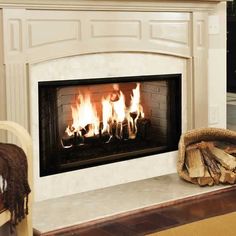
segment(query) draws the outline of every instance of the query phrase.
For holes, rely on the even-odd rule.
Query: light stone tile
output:
[[[171,174],[133,182],[106,188],[72,195],[38,202],[34,204],[33,227],[43,233],[54,230],[87,222],[98,219],[144,208],[167,202],[201,194],[228,187],[226,186],[200,187],[184,181],[179,178],[177,174]]]

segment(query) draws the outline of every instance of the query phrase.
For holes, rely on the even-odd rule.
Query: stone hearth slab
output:
[[[221,185],[210,187],[200,187],[186,182],[180,179],[177,174],[169,174],[171,175],[160,176],[153,178],[123,184],[105,188],[57,198],[34,203],[33,214],[33,228],[40,233],[45,233],[67,227],[92,223],[102,221],[113,217],[125,215],[142,210],[167,205],[203,194],[207,194],[230,187]]]

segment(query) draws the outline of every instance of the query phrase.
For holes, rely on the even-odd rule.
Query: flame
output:
[[[136,88],[132,90],[133,94],[132,96],[131,94],[131,105],[129,110],[130,112],[129,123],[130,127],[130,131],[129,135],[130,139],[134,139],[136,137],[137,131],[137,121],[139,117],[143,118],[144,116],[143,108],[140,103],[140,83],[137,83],[137,84]]]
[[[108,96],[106,99],[102,98],[102,110],[103,122],[103,126],[102,133],[106,132],[110,133],[110,127],[109,123],[111,122],[112,112],[112,106],[110,102],[110,98]]]
[[[137,113],[138,118],[139,116],[139,114],[142,118],[144,117],[143,108],[140,103],[140,83],[137,83],[137,84],[136,88],[132,90],[133,94],[132,96],[131,94],[131,100],[130,113]]]
[[[126,116],[126,112],[125,99],[124,95],[120,90],[119,99],[117,101],[113,102],[114,115],[113,120],[117,121],[118,122],[123,122]]]
[[[73,123],[72,122],[71,128],[68,129],[68,126],[65,132],[70,136],[70,132],[67,132],[73,130],[79,134],[81,134],[82,130],[86,130],[86,128],[88,128],[87,132],[84,137],[90,137],[98,134],[99,132],[99,120],[95,107],[92,105],[91,100],[89,95],[79,95],[76,103],[75,106],[71,106]]]
[[[81,136],[83,134],[84,137],[91,137],[99,134],[100,135],[105,133],[105,132],[109,134],[111,139],[114,135],[116,138],[123,139],[123,124],[125,121],[128,128],[127,132],[130,139],[136,138],[137,130],[137,120],[144,117],[143,108],[140,102],[140,83],[137,83],[136,88],[132,90],[132,95],[130,95],[130,107],[127,107],[125,101],[125,97],[123,93],[119,88],[118,84],[113,84],[113,91],[105,98],[103,97],[101,101],[102,107],[102,119],[98,118],[98,113],[95,106],[91,103],[91,99],[89,94],[84,95],[80,94],[78,97],[75,105],[71,106],[72,116],[73,121],[72,125],[67,127],[65,131],[70,137],[75,133]]]
[[[74,135],[74,133],[70,128],[69,126],[68,126],[65,131],[66,132],[69,137],[70,135],[70,137]]]

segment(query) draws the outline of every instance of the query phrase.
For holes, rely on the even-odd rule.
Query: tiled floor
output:
[[[148,236],[235,236],[236,224],[235,226],[236,212],[232,212],[232,213],[223,214],[223,215],[216,216],[186,224],[177,227],[173,227],[169,229],[161,231],[148,234]]]

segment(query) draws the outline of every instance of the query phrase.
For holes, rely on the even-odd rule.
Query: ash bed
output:
[[[32,141],[30,136],[28,132],[21,126],[20,125],[10,121],[0,121],[0,130],[4,130],[9,132],[16,136],[20,145],[19,145],[23,150],[25,154],[28,164],[28,182],[31,189],[31,192],[28,197],[28,205],[29,211],[28,213],[23,220],[17,224],[16,229],[17,236],[33,236],[32,229],[32,187],[33,189],[32,183],[33,179],[32,170]],[[9,210],[4,207],[3,203],[1,203],[1,197],[0,200],[0,226],[4,225],[6,223],[11,221],[11,214]]]

